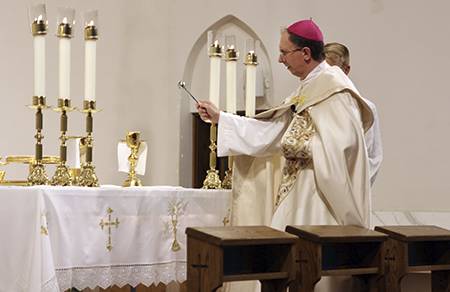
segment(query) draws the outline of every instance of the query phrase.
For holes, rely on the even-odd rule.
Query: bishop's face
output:
[[[307,76],[307,64],[305,60],[305,54],[303,48],[299,48],[294,45],[289,39],[289,33],[285,30],[281,35],[279,46],[280,53],[278,61],[286,66],[287,69],[294,75],[303,79]]]

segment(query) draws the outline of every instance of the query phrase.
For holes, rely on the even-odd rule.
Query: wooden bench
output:
[[[386,289],[390,292],[396,292],[401,291],[401,281],[403,277],[409,273],[422,272],[431,272],[432,284],[432,292],[450,291],[450,231],[436,226],[378,226],[374,229],[389,235],[389,238],[386,243],[386,256],[385,260],[386,276]]]
[[[289,284],[295,277],[295,265],[294,260],[296,240],[295,236],[264,226],[245,226],[241,227],[214,227],[186,228],[187,240],[187,284],[189,292],[208,291],[216,291],[224,282],[256,280],[261,281],[262,291],[269,292],[276,292],[286,291]]]
[[[323,276],[352,276],[360,281],[354,283],[353,287],[354,291],[369,291],[378,287],[378,291],[383,291],[383,283],[382,279],[383,273],[384,243],[387,238],[385,234],[359,227],[353,226],[341,226],[320,225],[316,226],[287,226],[286,231],[299,237],[297,251],[298,273],[295,281],[290,285],[290,291],[311,292]]]

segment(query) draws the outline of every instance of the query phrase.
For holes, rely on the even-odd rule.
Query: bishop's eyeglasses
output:
[[[296,48],[296,49],[285,51],[280,51],[280,57],[285,57],[290,54],[298,51],[300,51],[304,48]]]

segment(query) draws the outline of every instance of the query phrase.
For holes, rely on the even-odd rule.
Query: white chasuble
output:
[[[363,134],[372,125],[373,119],[371,110],[360,96],[353,84],[343,72],[335,67],[323,66],[318,75],[301,87],[297,94],[281,107],[270,110],[257,116],[257,120],[221,114],[219,121],[218,155],[236,155],[233,173],[233,198],[232,225],[266,225],[270,222],[272,227],[282,230],[288,225],[354,225],[370,227],[370,212],[371,208],[370,191],[369,163]],[[249,286],[245,288],[233,285],[232,291],[252,291]],[[326,281],[321,281],[317,291],[328,291]],[[291,105],[295,106],[295,112],[291,110]]]
[[[347,76],[336,68],[327,66],[316,77],[304,86],[292,102],[258,115],[259,120],[251,120],[253,130],[245,129],[251,119],[221,114],[219,122],[218,155],[230,155],[245,154],[235,157],[233,196],[233,225],[252,225],[270,222],[272,226],[283,230],[287,224],[333,224],[369,226],[370,192],[367,153],[364,140],[364,131],[370,127],[373,121],[370,109],[360,96]],[[275,162],[272,174],[266,171],[273,161]],[[289,110],[296,100],[296,114]],[[247,138],[251,134],[257,138]],[[273,210],[271,217],[269,210]],[[281,170],[278,174],[275,170]]]

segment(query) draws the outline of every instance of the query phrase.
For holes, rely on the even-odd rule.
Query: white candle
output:
[[[85,100],[95,101],[96,85],[96,40],[85,40],[85,96]]]
[[[45,35],[37,35],[33,37],[34,45],[34,96],[45,96],[45,75],[46,71],[45,62]]]
[[[231,113],[236,114],[236,79],[237,61],[233,60],[228,60],[226,63],[226,108],[228,113]]]
[[[220,71],[221,57],[219,56],[210,56],[210,87],[209,93],[210,101],[219,108],[220,85]]]
[[[251,117],[255,116],[256,108],[256,65],[250,64],[246,64],[246,87],[245,97],[246,95],[245,104],[245,114],[247,117]]]
[[[60,37],[59,40],[59,97],[67,99],[70,98],[70,82],[71,60],[71,38]]]

